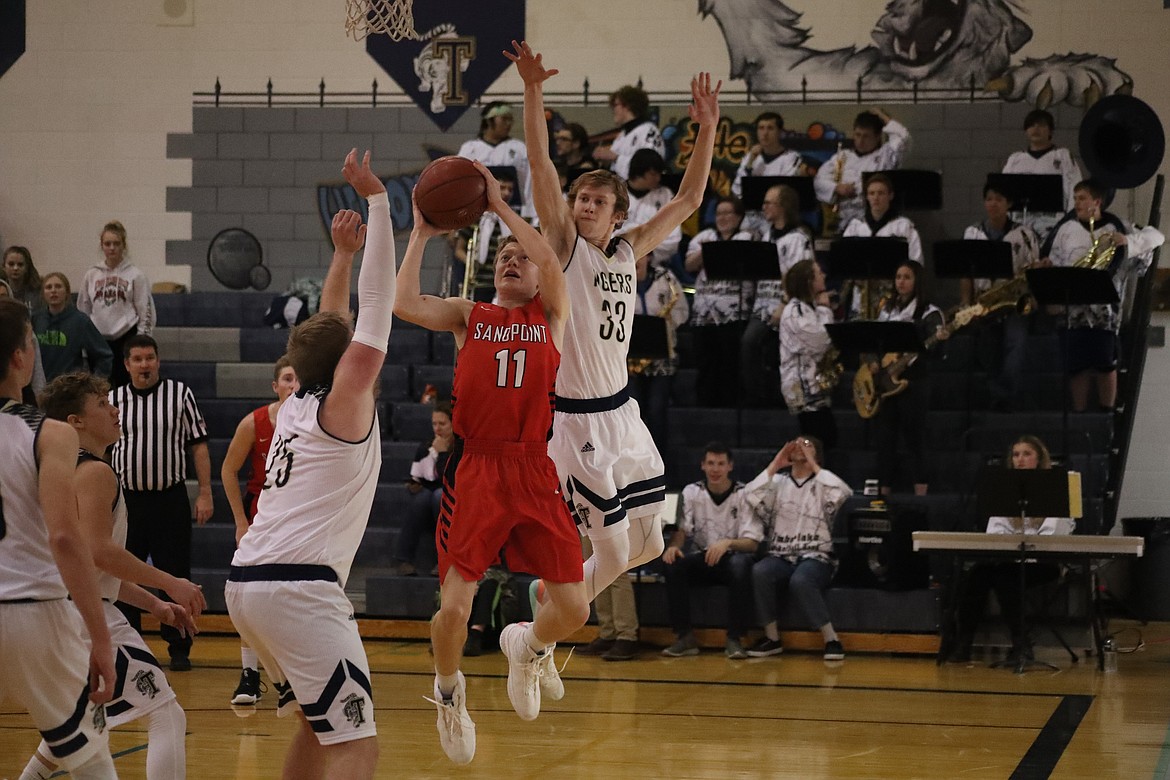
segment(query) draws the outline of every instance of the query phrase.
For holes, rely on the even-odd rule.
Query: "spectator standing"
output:
[[[503,101],[492,101],[483,108],[479,133],[476,139],[469,140],[460,147],[458,155],[479,162],[490,167],[512,166],[515,170],[521,198],[521,215],[530,220],[534,218],[535,212],[532,203],[532,192],[531,171],[524,142],[510,137],[514,119],[511,106]]]
[[[785,148],[781,140],[784,128],[784,119],[779,113],[770,111],[759,114],[754,123],[756,141],[743,156],[731,186],[731,195],[743,199],[743,179],[751,177],[797,176],[803,174],[803,163],[799,152]],[[748,215],[748,224],[754,229],[761,231],[766,228],[769,219],[755,210]]]
[[[1065,209],[1074,209],[1074,188],[1082,179],[1082,172],[1067,148],[1057,147],[1053,142],[1055,119],[1047,110],[1035,109],[1027,114],[1023,122],[1028,149],[1012,153],[1001,171],[1008,174],[1057,175],[1061,176]],[[1017,220],[1023,221],[1038,235],[1045,237],[1060,219],[1060,213],[1040,212],[1018,212],[1012,215]]]
[[[920,237],[913,222],[908,218],[900,215],[894,205],[895,192],[892,180],[886,175],[879,173],[869,177],[865,187],[865,210],[863,215],[849,222],[844,231],[844,237],[890,237],[904,239],[908,244],[908,260],[922,264],[923,256]],[[849,284],[842,303],[846,308],[846,319],[852,319],[867,316],[860,286]],[[871,306],[888,293],[888,281],[885,285],[873,294]]]
[[[639,404],[641,415],[657,445],[662,449],[667,445],[668,414],[674,377],[677,372],[678,360],[673,348],[678,327],[685,323],[689,316],[689,306],[680,281],[666,266],[652,266],[648,255],[636,260],[636,283],[635,314],[662,317],[666,322],[669,355],[665,358],[653,360],[643,365],[632,365],[627,361],[630,374],[628,389],[631,395]]]
[[[567,171],[583,171],[597,168],[597,164],[590,151],[588,132],[583,126],[577,123],[569,123],[554,133],[554,140],[556,153],[555,160],[558,164],[563,165]]]
[[[453,449],[454,441],[451,403],[442,401],[435,404],[432,414],[433,439],[420,445],[413,460],[407,485],[410,496],[404,523],[397,537],[395,555],[397,574],[410,577],[416,573],[415,558],[420,539],[428,538],[427,560],[435,559],[437,554],[434,544],[436,526],[443,492],[442,482],[447,463]],[[437,564],[431,575],[438,576]]]
[[[609,101],[615,125],[621,128],[620,133],[608,147],[600,147],[594,150],[593,157],[600,162],[607,162],[611,171],[624,179],[630,178],[629,166],[634,154],[641,149],[650,149],[665,157],[665,144],[658,127],[650,118],[650,104],[648,94],[639,87],[626,85],[611,94]]]
[[[72,301],[69,279],[61,272],[50,272],[42,279],[44,306],[33,313],[33,325],[40,347],[46,380],[50,381],[59,375],[81,370],[86,370],[100,377],[108,377],[112,369],[113,357],[109,346],[88,316],[78,310]]]
[[[199,487],[194,516],[200,526],[212,516],[211,473],[207,429],[192,391],[182,381],[160,378],[158,345],[152,337],[138,333],[124,341],[124,364],[131,381],[110,391],[110,401],[121,413],[122,433],[113,451],[113,467],[119,478],[128,511],[127,548],[143,561],[150,557],[157,568],[177,577],[190,578],[192,510],[187,491],[187,449],[191,451]],[[189,671],[192,638],[165,624],[160,633],[168,645],[171,671]],[[136,630],[141,630],[137,610],[126,615]]]
[[[151,335],[156,321],[154,304],[149,281],[143,272],[125,258],[128,250],[126,228],[117,220],[105,224],[101,234],[101,246],[105,261],[87,270],[78,298],[77,308],[92,319],[93,323],[108,343],[114,358],[110,378],[111,387],[117,388],[130,380],[123,359],[125,341],[137,334]]]
[[[26,304],[32,314],[43,307],[41,288],[42,280],[33,262],[30,251],[24,246],[13,245],[5,249],[3,257],[3,271],[11,290],[12,296]]]
[[[820,363],[832,345],[826,326],[834,320],[825,286],[825,277],[816,260],[802,260],[790,269],[785,279],[785,288],[789,299],[780,316],[780,357],[781,391],[789,411],[797,415],[801,435],[815,437],[830,448],[836,446],[837,428],[830,406],[833,387],[822,381]]]
[[[764,537],[762,524],[748,503],[744,483],[730,479],[734,464],[731,449],[718,441],[706,445],[701,466],[704,478],[685,487],[681,496],[679,522],[663,554],[672,627],[677,636],[676,642],[663,651],[663,655],[674,657],[697,655],[700,649],[691,627],[690,591],[695,586],[718,584],[729,586],[725,654],[732,659],[747,658],[741,640],[748,626],[753,556]]]
[[[814,437],[802,436],[787,443],[768,466],[747,486],[746,493],[751,504],[759,509],[770,538],[768,554],[752,567],[752,582],[758,619],[765,632],[764,638],[747,652],[750,657],[767,657],[783,652],[779,635],[780,593],[787,590],[795,597],[806,617],[821,632],[825,642],[824,658],[827,662],[844,660],[843,647],[834,629],[824,597],[836,568],[832,544],[832,525],[836,513],[851,493],[850,487],[836,475],[820,466],[823,456],[822,444]]]
[[[629,166],[629,178],[627,183],[629,198],[629,206],[626,218],[621,228],[614,235],[621,235],[647,222],[674,198],[674,192],[660,183],[666,170],[666,164],[659,152],[649,149],[641,149],[633,154]],[[675,255],[681,241],[681,226],[676,226],[659,245],[650,252],[651,263],[656,266],[668,266]]]
[[[910,140],[909,130],[878,107],[858,114],[854,122],[852,134],[853,149],[840,149],[820,167],[814,180],[814,187],[818,200],[825,205],[837,205],[840,226],[845,227],[852,220],[862,218],[864,211],[864,190],[862,183],[864,173],[901,168],[902,158]]]

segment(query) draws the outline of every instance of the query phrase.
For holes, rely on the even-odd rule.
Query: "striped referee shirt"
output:
[[[113,450],[113,465],[123,489],[139,491],[161,491],[184,481],[186,477],[186,447],[208,440],[207,428],[192,391],[182,381],[163,379],[151,388],[139,391],[130,383],[110,390],[109,402],[119,409],[122,433]]]

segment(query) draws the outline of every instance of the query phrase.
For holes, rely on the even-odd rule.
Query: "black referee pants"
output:
[[[189,579],[191,566],[192,512],[185,484],[181,482],[169,488],[157,491],[123,491],[128,513],[127,549],[144,562],[149,557],[155,567],[177,577]],[[192,637],[182,637],[177,629],[163,624],[160,634],[167,643],[170,657],[188,657],[192,643]],[[140,631],[139,612],[132,607],[122,607],[133,627]],[[160,596],[166,601],[170,597],[164,593]]]

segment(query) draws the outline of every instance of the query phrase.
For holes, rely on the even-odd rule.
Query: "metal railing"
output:
[[[917,81],[907,88],[868,87],[860,76],[851,88],[811,89],[805,77],[798,89],[771,91],[754,91],[748,79],[742,88],[726,89],[720,94],[723,105],[806,104],[828,104],[890,102],[900,103],[977,102],[998,102],[1003,99],[997,94],[980,89],[973,76],[966,88],[921,87]],[[270,77],[261,91],[224,91],[218,77],[212,91],[193,92],[194,105],[229,106],[369,106],[414,106],[414,98],[397,89],[382,91],[376,78],[366,91],[329,91],[323,77],[316,91],[278,91]],[[546,104],[559,106],[602,106],[607,104],[610,92],[596,92],[587,77],[577,91],[548,91],[544,93]],[[690,90],[651,90],[655,105],[684,105],[690,102]],[[523,91],[491,91],[479,96],[477,104],[497,100],[520,102],[523,98]],[[644,87],[640,77],[636,86]]]

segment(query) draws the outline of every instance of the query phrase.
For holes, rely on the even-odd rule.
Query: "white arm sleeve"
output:
[[[387,194],[382,192],[368,198],[368,209],[369,213],[366,245],[358,281],[358,307],[357,322],[353,340],[382,352],[386,352],[392,321],[392,316],[396,287],[396,257],[394,239]]]

